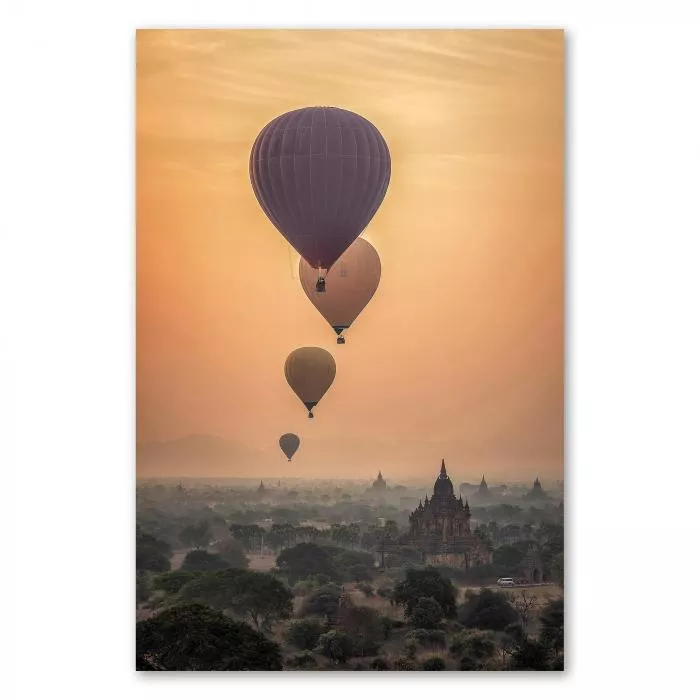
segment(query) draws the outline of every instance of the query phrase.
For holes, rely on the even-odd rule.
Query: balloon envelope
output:
[[[367,226],[379,207],[388,188],[391,167],[388,147],[378,129],[361,115],[334,107],[308,107],[286,113],[274,119],[263,128],[253,145],[250,158],[250,175],[252,187],[260,205],[270,220],[304,259],[314,268],[328,270]]]
[[[279,443],[280,447],[290,462],[292,457],[298,449],[300,444],[300,440],[298,436],[294,434],[288,433],[280,436]]]
[[[313,417],[312,411],[332,384],[336,373],[336,366],[333,356],[324,349],[316,347],[303,347],[293,351],[286,359],[284,369],[286,379],[292,389],[309,411],[309,417]]]
[[[304,291],[314,305],[339,336],[351,325],[373,296],[378,287],[381,276],[381,262],[378,254],[372,245],[363,238],[357,238],[331,268],[326,276],[325,291],[319,292],[316,287],[317,273],[303,258],[299,264],[299,276]]]

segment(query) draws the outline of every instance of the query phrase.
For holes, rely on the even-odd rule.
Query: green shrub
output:
[[[497,649],[497,638],[494,632],[479,630],[463,630],[454,637],[450,646],[450,652],[453,657],[461,658],[460,670],[483,670],[489,667]]]
[[[412,659],[405,657],[399,657],[395,662],[394,666],[395,670],[400,671],[414,671],[418,669],[415,663]]]
[[[218,554],[213,554],[201,549],[195,549],[187,553],[182,563],[181,570],[187,572],[206,572],[222,570],[230,568],[227,562]]]
[[[305,652],[291,657],[287,661],[287,665],[292,668],[305,669],[315,668],[317,664],[315,657],[310,652]]]
[[[467,656],[462,658],[460,662],[460,671],[472,671],[481,670],[480,665],[476,660],[471,657]]]
[[[369,567],[363,564],[354,564],[347,569],[347,574],[350,580],[357,582],[368,581],[372,580],[372,573]]]
[[[414,642],[419,645],[426,648],[444,648],[446,644],[446,639],[444,631],[440,630],[416,629],[407,633],[404,638],[408,642]]]
[[[324,630],[320,621],[311,618],[295,621],[290,626],[285,635],[285,641],[294,646],[300,649],[309,650],[314,649],[317,645],[320,637]]]
[[[153,581],[153,575],[148,571],[137,571],[136,576],[136,603],[142,603],[148,600],[152,593],[154,588]]]
[[[444,659],[438,656],[434,656],[428,658],[424,660],[422,667],[423,671],[440,671],[445,669],[446,665]]]
[[[382,632],[384,640],[388,640],[391,636],[393,627],[393,620],[386,616],[381,616],[380,620],[382,627]]]
[[[157,590],[161,590],[169,594],[175,594],[179,592],[182,587],[198,576],[198,573],[189,571],[177,570],[162,573],[154,577],[154,586]]]
[[[459,622],[465,627],[470,628],[487,629],[497,631],[503,631],[510,625],[519,622],[519,615],[508,599],[503,593],[484,588],[477,594],[471,595],[464,604],[460,606],[457,613]]]
[[[302,616],[315,615],[333,618],[337,615],[339,601],[341,596],[341,591],[340,587],[334,584],[326,584],[315,590],[310,594],[302,604],[301,613]]]
[[[349,636],[343,632],[332,630],[320,636],[317,650],[335,664],[341,664],[351,657],[353,649],[353,643]]]
[[[419,601],[424,598],[433,598],[439,605],[442,611],[442,616],[452,620],[456,615],[456,591],[450,580],[440,574],[437,569],[430,567],[423,569],[410,569],[406,571],[404,580],[396,585],[393,592],[393,600],[398,604],[403,606],[407,615],[411,616]]]
[[[374,593],[374,589],[370,584],[366,583],[361,583],[356,587],[362,592],[363,592],[366,597],[371,597]]]
[[[411,624],[414,628],[429,629],[435,629],[439,626],[443,616],[443,612],[439,603],[433,597],[420,597],[410,613]]]

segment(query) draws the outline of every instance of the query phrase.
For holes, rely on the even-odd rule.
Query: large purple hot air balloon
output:
[[[388,188],[391,167],[388,147],[378,129],[366,119],[355,113],[335,107],[309,107],[288,112],[272,120],[259,134],[251,151],[250,174],[253,190],[262,208],[276,227],[309,265],[319,272],[322,292],[324,274],[367,226],[378,209]]]

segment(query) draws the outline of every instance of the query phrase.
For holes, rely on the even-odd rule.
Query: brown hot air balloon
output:
[[[307,262],[318,271],[319,290],[323,287],[323,275],[367,226],[382,203],[389,184],[391,167],[389,149],[379,130],[365,118],[350,111],[334,107],[308,107],[288,112],[277,117],[264,127],[253,144],[250,159],[250,177],[253,190],[261,207],[272,223]]]
[[[309,411],[308,417],[313,418],[313,409],[318,403],[333,383],[336,372],[336,366],[333,356],[326,350],[316,347],[303,347],[295,350],[287,357],[284,368],[285,376],[291,388]]]
[[[379,256],[373,246],[363,238],[357,238],[331,268],[326,277],[326,290],[320,293],[316,286],[317,273],[302,257],[299,264],[299,276],[303,289],[310,300],[338,335],[337,344],[344,344],[343,332],[352,324],[373,296],[379,284],[381,276],[381,262]]]
[[[291,433],[283,434],[279,439],[279,443],[280,447],[290,463],[293,456],[299,447],[300,445],[300,440],[298,436]]]

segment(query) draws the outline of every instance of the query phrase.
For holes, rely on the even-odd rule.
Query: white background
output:
[[[402,2],[393,10],[377,2],[98,2],[29,1],[1,3],[0,32],[0,236],[0,448],[3,530],[0,577],[4,590],[0,634],[0,686],[10,698],[190,698],[194,692],[348,698],[362,695],[418,697],[428,693],[482,693],[491,698],[678,696],[692,693],[698,623],[696,587],[699,417],[700,219],[698,214],[700,25],[692,2],[490,2],[474,7],[464,2]],[[135,674],[133,653],[134,251],[134,29],[138,26],[564,26],[567,30],[568,95],[567,348],[567,672],[563,674],[270,674]]]

